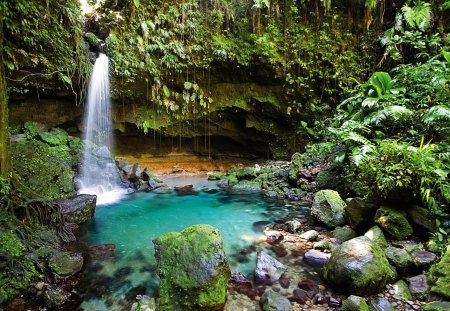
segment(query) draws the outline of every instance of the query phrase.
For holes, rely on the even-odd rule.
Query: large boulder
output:
[[[66,221],[77,224],[81,224],[92,218],[94,214],[96,206],[96,202],[97,198],[95,195],[82,194],[74,197],[70,199],[62,200],[55,202],[60,206],[61,210],[65,217]]]
[[[379,291],[389,282],[393,280],[394,274],[389,265],[388,260],[379,246],[366,237],[358,237],[345,242],[333,251],[331,257],[325,264],[323,272],[323,276],[328,284],[335,289],[348,294],[361,295],[370,295]]]
[[[419,206],[414,205],[406,210],[408,221],[415,226],[413,227],[425,233],[435,232],[436,228],[435,219],[429,210]]]
[[[319,221],[323,223],[328,227],[333,228],[339,226],[345,225],[344,212],[346,207],[345,203],[337,192],[332,190],[321,190],[315,194],[315,195],[311,210],[311,214]]]
[[[373,225],[373,221],[375,213],[379,206],[374,198],[351,198],[347,203],[345,211],[345,218],[349,225],[355,230],[360,232],[364,231],[368,228]]]
[[[175,232],[168,233],[154,240],[155,250],[155,256],[157,260],[157,273],[160,278],[160,286],[159,290],[160,298],[157,310],[163,311],[182,310],[220,310],[225,305],[227,286],[231,274],[223,248],[223,241],[219,231],[208,225],[195,225],[185,229],[179,233]]]
[[[450,268],[449,270],[450,264],[450,248],[448,248],[445,254],[440,261],[440,262],[433,266],[430,270],[430,275],[432,279],[434,284],[431,288],[431,291],[446,298],[446,299],[450,299]]]
[[[363,235],[367,237],[383,249],[389,246],[388,245],[388,244],[385,237],[383,232],[378,226],[374,226]]]
[[[396,240],[402,240],[408,238],[413,233],[413,229],[407,220],[402,214],[402,213],[390,207],[382,206],[377,211],[375,215],[375,222],[378,224]]]

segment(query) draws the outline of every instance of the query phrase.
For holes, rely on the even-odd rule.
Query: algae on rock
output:
[[[343,225],[345,224],[344,213],[346,205],[345,203],[337,192],[333,190],[321,190],[315,194],[313,204],[311,210],[311,214],[318,220],[323,223],[328,227],[332,228]]]
[[[160,278],[160,298],[158,306],[159,311],[182,311],[219,310],[225,305],[227,286],[231,274],[223,248],[223,241],[219,231],[208,225],[195,225],[185,229],[179,233],[175,232],[168,233],[154,240],[155,250],[155,256],[157,260],[157,272]]]

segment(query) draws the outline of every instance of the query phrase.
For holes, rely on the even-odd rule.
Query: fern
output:
[[[422,118],[423,119],[421,120],[427,124],[432,124],[437,122],[444,121],[450,122],[450,108],[446,106],[442,105],[438,105],[431,108],[426,112]]]
[[[417,28],[422,31],[426,30],[430,25],[432,18],[432,11],[430,3],[424,3],[420,1],[413,7],[406,5],[402,6],[402,11],[404,19],[410,28]]]
[[[413,112],[406,107],[397,105],[385,107],[383,109],[374,112],[368,115],[364,120],[364,124],[374,124],[378,125],[383,121],[387,119],[392,119],[396,121],[400,120],[404,120],[413,115]]]

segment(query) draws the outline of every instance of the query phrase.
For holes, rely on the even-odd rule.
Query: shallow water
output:
[[[209,224],[219,229],[224,240],[224,246],[232,270],[248,274],[254,271],[256,258],[255,248],[249,248],[254,242],[263,237],[260,227],[253,224],[264,221],[272,221],[287,214],[287,209],[283,202],[264,200],[259,194],[231,194],[216,188],[212,182],[208,183],[203,179],[201,183],[197,182],[193,193],[181,195],[176,193],[172,188],[160,189],[150,193],[137,193],[126,196],[123,200],[109,205],[101,205],[97,207],[94,218],[85,225],[87,233],[81,238],[90,245],[112,243],[116,245],[116,254],[113,258],[93,260],[87,267],[85,288],[80,290],[86,299],[82,306],[85,310],[122,310],[124,302],[134,300],[136,294],[154,295],[158,285],[158,279],[155,272],[154,250],[152,240],[161,235],[173,231],[179,231],[193,224]],[[175,186],[177,181],[185,185],[188,180],[170,180],[170,186]]]

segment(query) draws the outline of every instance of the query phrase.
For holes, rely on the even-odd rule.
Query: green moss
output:
[[[445,311],[450,310],[450,302],[442,301],[432,301],[434,302],[430,302],[422,306],[422,311]]]
[[[344,217],[344,213],[346,204],[342,199],[339,194],[339,193],[333,190],[321,190],[315,194],[313,204],[311,209],[311,213],[315,218],[329,227],[334,227],[342,225],[345,223]]]
[[[223,249],[223,242],[218,230],[208,225],[196,225],[187,228],[179,233],[172,232],[155,239],[155,255],[158,263],[157,272],[160,277],[160,298],[158,309],[162,311],[183,310],[218,310],[225,304],[227,284],[231,274]]]
[[[347,311],[369,311],[369,308],[364,298],[357,296],[351,295],[344,301],[342,306],[342,310]]]
[[[431,287],[431,291],[436,294],[441,295],[447,299],[450,299],[450,268],[449,270],[450,264],[450,247],[447,251],[440,261],[440,262],[431,267],[430,271],[430,275],[433,281],[434,281],[434,285]]]
[[[385,237],[383,232],[378,226],[374,226],[366,232],[364,236],[368,237],[371,240],[379,246],[380,248],[384,249],[389,246],[388,245],[388,244]]]
[[[237,184],[238,184],[239,181],[235,173],[230,173],[232,174],[229,174],[227,178],[228,180],[228,186],[233,186]]]
[[[398,240],[402,240],[408,238],[413,233],[413,229],[405,217],[398,211],[390,207],[384,206],[377,210],[375,217],[375,222],[377,223],[385,230],[394,238]]]
[[[0,232],[0,255],[5,258],[10,265],[8,269],[0,268],[0,296],[6,300],[17,294],[22,290],[28,287],[31,282],[37,275],[33,261],[27,257],[23,257],[25,247],[12,230],[8,231]]]
[[[61,129],[55,128],[47,132],[43,132],[39,133],[39,137],[46,143],[52,146],[57,146],[65,144],[67,144],[68,136],[67,132]]]

